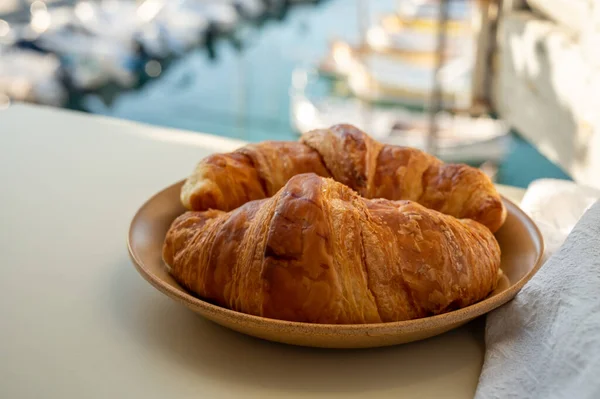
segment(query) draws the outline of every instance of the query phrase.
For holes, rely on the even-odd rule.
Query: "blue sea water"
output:
[[[121,94],[108,106],[93,97],[86,99],[85,108],[92,112],[157,125],[215,134],[254,142],[264,140],[292,140],[298,138],[290,123],[290,99],[289,94],[292,72],[295,68],[312,65],[326,54],[331,40],[341,38],[356,43],[360,32],[357,1],[331,0],[315,5],[301,5],[293,7],[283,21],[270,21],[259,28],[247,27],[238,32],[242,45],[241,50],[228,40],[218,40],[215,45],[215,59],[210,58],[205,48],[197,49],[170,64],[161,75],[137,90]],[[515,133],[509,154],[499,166],[498,182],[524,187],[533,180],[540,177],[569,178],[566,174],[544,157]],[[379,12],[390,9],[390,2],[372,1],[364,20],[374,20]]]

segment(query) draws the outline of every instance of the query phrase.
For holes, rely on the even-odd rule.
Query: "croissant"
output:
[[[263,317],[310,323],[349,324],[401,321],[434,315],[470,305],[486,297],[496,287],[500,261],[500,247],[489,229],[470,219],[460,220],[406,200],[365,199],[346,186],[331,179],[308,173],[294,176],[271,198],[248,202],[230,212],[211,209],[207,211],[188,211],[175,220],[167,233],[163,248],[163,258],[175,279],[188,290],[209,301],[234,310]]]
[[[335,125],[328,129],[313,130],[302,135],[299,142],[269,141],[245,146],[231,153],[211,155],[200,162],[194,171],[186,180],[181,191],[181,200],[186,209],[202,211],[209,209],[228,211],[236,208],[249,201],[271,197],[283,187],[291,177],[304,173],[314,173],[323,177],[330,177],[348,186],[365,198],[384,198],[392,200],[412,200],[428,208],[460,218],[470,218],[483,224],[494,232],[500,228],[506,217],[506,210],[498,193],[489,178],[481,170],[462,164],[447,164],[422,151],[412,148],[381,144],[362,131],[351,125]]]

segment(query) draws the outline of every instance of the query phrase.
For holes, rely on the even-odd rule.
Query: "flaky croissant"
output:
[[[412,201],[368,200],[337,181],[310,173],[294,176],[271,198],[249,202],[230,212],[215,210],[186,212],[174,221],[167,234],[163,249],[163,257],[175,279],[188,290],[221,306],[249,314],[292,321],[335,324],[393,322],[429,316],[470,305],[486,297],[496,287],[500,261],[500,249],[494,235],[482,225],[469,219],[461,220],[424,207]]]
[[[506,217],[506,210],[498,193],[489,178],[481,170],[462,164],[445,164],[435,157],[417,149],[381,144],[360,130],[350,125],[336,125],[328,129],[315,130],[303,134],[299,142],[285,142],[269,141],[245,146],[231,153],[212,155],[202,160],[186,181],[181,192],[181,201],[187,209],[200,211],[210,209],[229,211],[249,201],[273,196],[294,175],[311,172],[324,177],[331,177],[353,189],[365,198],[384,198],[392,200],[413,200],[426,207],[460,218],[470,218],[483,224],[494,232],[500,228]]]

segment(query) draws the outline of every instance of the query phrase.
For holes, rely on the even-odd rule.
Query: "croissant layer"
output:
[[[489,229],[470,219],[460,220],[407,200],[365,199],[342,183],[310,173],[293,176],[271,198],[251,201],[229,212],[215,210],[186,212],[175,220],[167,234],[163,250],[163,257],[175,279],[187,289],[203,298],[230,309],[259,316],[293,321],[336,324],[390,322],[419,318],[470,305],[484,298],[495,288],[500,261],[500,247]]]
[[[462,164],[447,164],[422,151],[412,148],[381,144],[362,131],[351,125],[335,125],[328,129],[318,129],[303,134],[298,142],[269,141],[245,146],[231,153],[212,155],[202,160],[186,181],[181,192],[182,203],[190,210],[204,211],[210,209],[230,211],[249,201],[266,198],[274,195],[296,174],[313,173],[323,177],[329,177],[351,188],[365,198],[383,198],[391,200],[412,200],[426,207],[455,217],[473,219],[483,224],[494,232],[500,228],[506,217],[506,210],[498,193],[489,178],[481,170]]]

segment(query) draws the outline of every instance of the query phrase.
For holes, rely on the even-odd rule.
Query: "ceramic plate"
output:
[[[543,239],[533,221],[512,202],[503,199],[508,211],[508,216],[504,225],[496,234],[502,250],[501,267],[504,275],[498,287],[488,298],[468,307],[436,316],[407,321],[361,325],[330,325],[290,322],[244,314],[211,304],[192,295],[182,288],[167,272],[161,256],[163,240],[172,221],[185,210],[178,199],[183,180],[157,194],[142,206],[132,220],[128,238],[129,253],[138,272],[158,290],[204,317],[224,326],[242,333],[269,340],[285,343],[305,346],[339,348],[360,348],[393,345],[429,338],[460,326],[502,305],[512,299],[541,266],[543,250]]]

